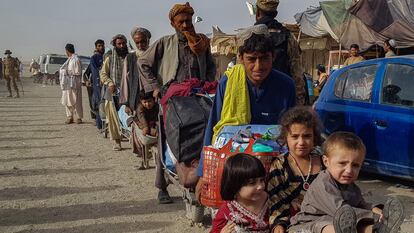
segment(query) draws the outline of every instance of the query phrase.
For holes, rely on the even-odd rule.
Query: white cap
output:
[[[394,39],[390,39],[389,41],[389,45],[392,47],[396,47],[396,41]]]

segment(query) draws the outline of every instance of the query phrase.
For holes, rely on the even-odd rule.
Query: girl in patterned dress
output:
[[[265,181],[266,171],[261,161],[255,157],[240,153],[227,159],[224,169],[221,184],[221,198],[226,201],[219,209],[216,216],[213,221],[211,233],[218,233],[243,232],[269,233],[268,214],[268,207],[267,203],[268,197],[265,187]]]
[[[294,107],[283,114],[280,122],[281,128],[281,132],[278,140],[280,144],[288,146],[288,152],[276,158],[273,162],[270,169],[267,189],[269,196],[270,213],[269,220],[270,228],[272,233],[285,233],[290,223],[290,218],[299,212],[304,195],[312,182],[323,168],[323,164],[321,160],[321,156],[313,152],[315,146],[320,145],[321,140],[320,135],[320,123],[316,113],[309,107]]]

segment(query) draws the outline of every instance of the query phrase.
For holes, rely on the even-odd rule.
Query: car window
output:
[[[385,103],[395,105],[409,106],[414,107],[414,67],[410,65],[400,64],[388,64],[386,69],[386,73],[383,81],[382,88],[382,103]]]
[[[50,57],[49,62],[49,64],[57,64],[61,65],[65,63],[67,59],[66,57]]]
[[[372,89],[378,65],[371,65],[367,66],[354,68],[349,70],[348,73],[343,93],[343,98],[358,100],[366,101],[370,101],[372,92]]]
[[[335,83],[335,87],[334,91],[336,96],[342,98],[343,91],[344,89],[344,85],[348,74],[347,72],[343,72],[337,79],[336,77]]]

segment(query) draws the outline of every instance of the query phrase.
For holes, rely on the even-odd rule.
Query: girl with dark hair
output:
[[[265,189],[265,181],[266,171],[261,161],[257,158],[246,154],[240,153],[227,159],[224,169],[221,184],[221,193],[222,199],[226,201],[220,208],[216,216],[213,221],[211,233],[248,232],[269,232],[268,219],[268,208],[267,204],[268,196]]]
[[[294,107],[283,114],[280,122],[281,128],[281,132],[278,139],[279,143],[288,147],[288,152],[276,158],[273,162],[270,169],[267,190],[269,195],[270,211],[269,221],[271,232],[280,233],[285,233],[288,227],[290,218],[299,212],[301,203],[306,192],[312,182],[322,169],[322,164],[321,157],[313,153],[314,147],[321,144],[320,132],[321,132],[319,120],[316,113],[310,107]]]

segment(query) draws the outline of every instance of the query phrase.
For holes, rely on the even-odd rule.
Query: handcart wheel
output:
[[[204,206],[200,205],[193,205],[193,209],[194,213],[193,212],[193,217],[192,221],[196,223],[198,223],[202,222],[204,215]]]
[[[187,201],[185,201],[186,209],[186,217],[195,223],[199,223],[202,222],[204,215],[204,206],[203,206],[199,204],[190,203]]]

